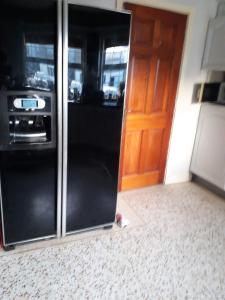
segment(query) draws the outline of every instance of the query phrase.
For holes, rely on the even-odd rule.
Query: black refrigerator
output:
[[[8,250],[21,243],[63,236],[84,230],[112,226],[115,217],[119,166],[120,147],[129,52],[130,13],[76,5],[72,1],[52,0],[39,1],[27,0],[2,0],[0,4],[0,187],[1,221],[4,247]]]

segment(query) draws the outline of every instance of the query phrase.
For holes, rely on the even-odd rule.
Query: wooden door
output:
[[[163,181],[165,169],[171,126],[181,61],[187,16],[167,11],[126,3],[125,8],[132,11],[133,16],[132,19],[131,43],[129,69],[123,138],[122,143],[122,149],[120,167],[120,190],[126,190],[160,183]]]

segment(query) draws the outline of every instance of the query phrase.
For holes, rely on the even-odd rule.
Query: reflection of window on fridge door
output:
[[[112,101],[116,101],[121,96],[123,96],[125,83],[126,70],[128,59],[128,46],[115,46],[113,47],[108,47],[105,49],[102,81],[103,83],[103,88],[105,99]]]
[[[47,69],[49,77],[50,76],[54,76],[54,66],[52,65],[47,65]]]
[[[82,49],[80,48],[70,47],[68,53],[68,61],[69,65],[68,70],[68,74],[69,94],[69,100],[73,101],[74,102],[80,102],[80,98],[82,90],[83,79],[82,64]]]
[[[51,44],[44,44],[32,43],[26,42],[26,64],[25,79],[25,83],[27,87],[32,87],[40,89],[49,90],[53,90],[55,80],[54,75],[55,75],[54,70],[54,63],[53,65],[54,57],[54,46]]]

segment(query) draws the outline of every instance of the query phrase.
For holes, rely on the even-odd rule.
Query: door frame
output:
[[[158,0],[117,0],[117,8],[119,9],[123,8],[124,3],[127,2],[136,5],[145,6],[151,8],[162,10],[165,10],[169,12],[184,14],[187,16],[186,26],[184,39],[179,74],[175,99],[173,113],[171,126],[167,153],[166,164],[164,172],[162,184],[166,184],[167,171],[170,151],[174,129],[174,125],[175,121],[179,95],[181,86],[182,86],[185,76],[185,70],[187,63],[189,46],[193,29],[194,19],[195,14],[196,10],[192,5],[188,5],[176,4],[168,2],[168,0],[165,2],[160,2],[160,4]],[[121,191],[121,187],[122,175],[119,179],[119,191]],[[121,167],[121,161],[120,163],[120,169]]]

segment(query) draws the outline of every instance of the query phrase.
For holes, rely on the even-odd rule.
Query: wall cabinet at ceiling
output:
[[[204,54],[202,67],[205,69],[213,71],[225,71],[225,16],[220,16],[210,21],[209,24],[208,32],[206,42],[205,50]]]

